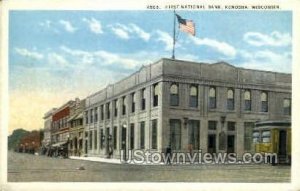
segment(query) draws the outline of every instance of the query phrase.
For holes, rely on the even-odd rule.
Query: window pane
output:
[[[244,96],[244,100],[251,100],[251,95],[250,91],[245,91]]]
[[[130,149],[133,150],[134,148],[134,124],[132,123],[130,127]]]
[[[208,130],[216,130],[217,128],[217,121],[208,121]]]
[[[196,96],[190,96],[190,100],[189,105],[191,107],[198,107],[198,97]]]
[[[215,88],[210,88],[209,91],[209,97],[216,97],[216,93]]]
[[[181,121],[176,119],[171,119],[170,122],[170,139],[171,149],[173,150],[177,150],[181,149]]]
[[[157,149],[157,119],[153,120],[152,121],[152,138],[151,142],[152,146],[152,149]]]
[[[198,92],[196,87],[195,86],[191,86],[190,91],[190,96],[197,96]]]
[[[198,120],[191,120],[189,121],[188,132],[188,140],[189,148],[193,150],[198,150],[199,148],[199,124],[200,124]]]
[[[227,98],[229,99],[233,99],[234,97],[233,89],[232,91],[231,89],[227,91]]]
[[[144,149],[145,145],[145,122],[140,122],[140,148],[143,149]]]
[[[210,97],[209,100],[209,108],[211,109],[216,108],[216,98],[214,97]]]
[[[227,109],[230,110],[234,110],[234,99],[227,99]]]
[[[179,104],[179,98],[178,94],[171,94],[170,97],[170,105],[173,106],[178,106]]]
[[[251,100],[245,100],[245,111],[250,111],[251,109]]]
[[[171,85],[170,89],[170,93],[173,94],[178,94],[178,85],[174,84],[172,85]]]
[[[267,95],[264,91],[262,94],[261,92],[261,101],[267,101]]]

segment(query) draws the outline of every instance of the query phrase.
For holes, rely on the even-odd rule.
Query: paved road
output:
[[[140,182],[172,182],[176,181],[181,182],[290,182],[290,166],[253,165],[173,165],[169,166],[161,165],[156,166],[144,165],[116,164],[112,164],[78,160],[51,158],[43,156],[36,156],[28,154],[8,152],[8,182],[15,182],[39,181],[56,182],[66,181],[71,182],[109,182],[113,181]],[[85,170],[77,170],[82,164],[85,168]]]

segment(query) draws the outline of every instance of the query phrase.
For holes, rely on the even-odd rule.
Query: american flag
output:
[[[188,20],[184,19],[180,16],[177,14],[176,13],[177,20],[178,18],[179,25],[179,29],[184,32],[188,33],[194,36],[195,36],[195,25],[193,21],[192,20]]]

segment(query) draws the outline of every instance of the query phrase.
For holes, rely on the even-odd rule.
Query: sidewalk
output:
[[[79,160],[83,160],[90,161],[99,162],[115,164],[125,164],[124,162],[120,162],[122,161],[119,159],[111,159],[96,157],[84,157],[70,156],[69,159]],[[158,163],[134,163],[132,160],[131,162],[127,163],[126,164],[143,165],[164,165],[166,164],[162,162]]]
[[[107,163],[118,164],[122,164],[120,160],[121,159],[111,159],[96,157],[84,157],[70,156],[69,159],[82,160],[91,161],[100,162]]]

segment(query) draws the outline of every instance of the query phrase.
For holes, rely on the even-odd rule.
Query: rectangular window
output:
[[[113,133],[113,148],[116,149],[117,149],[117,126],[114,126]]]
[[[114,116],[117,117],[118,113],[118,102],[117,98],[114,102]]]
[[[145,147],[145,122],[143,121],[144,122],[140,122],[140,149],[144,149]]]
[[[90,112],[90,123],[93,123],[93,109],[91,109]]]
[[[93,136],[92,137],[93,132],[91,131],[89,131],[89,149],[92,150]]]
[[[88,111],[85,111],[85,124],[88,124]]]
[[[146,106],[146,101],[145,88],[141,90],[141,99],[142,97],[141,102],[141,110],[145,110]]]
[[[194,150],[199,150],[199,144],[200,140],[199,135],[200,130],[199,126],[200,122],[199,120],[189,120],[188,123],[188,143],[189,149]]]
[[[95,107],[94,112],[94,122],[97,122],[98,120],[98,109],[99,108]]]
[[[152,120],[152,127],[151,125],[152,129],[151,144],[151,148],[153,149],[157,149],[157,119],[153,119],[155,120]]]
[[[227,126],[228,131],[235,131],[235,127],[236,123],[234,122],[229,122],[228,121]]]
[[[262,101],[261,104],[261,108],[262,106],[261,111],[264,112],[268,112],[268,102],[266,101]]]
[[[96,151],[97,147],[97,130],[94,130],[94,148]]]
[[[208,121],[208,130],[216,130],[217,128],[217,121]]]
[[[230,110],[234,110],[234,99],[227,99],[227,109]]]
[[[216,107],[216,97],[210,97],[209,100],[209,108],[211,109],[215,109]]]
[[[125,95],[122,99],[122,114],[125,115],[126,115],[126,99]]]
[[[134,113],[135,111],[135,93],[132,93],[131,96],[131,103],[132,101],[131,112]]]
[[[103,149],[104,145],[104,134],[103,129],[100,129],[100,148]]]
[[[101,120],[104,120],[104,105],[101,105]]]
[[[158,105],[158,84],[154,84],[153,87],[153,107],[159,106]]]
[[[244,150],[246,151],[250,151],[252,148],[252,139],[254,124],[253,122],[245,122],[244,125],[245,130],[244,131]]]
[[[283,109],[284,107],[283,111],[284,115],[291,115],[291,99],[285,98],[287,99],[284,99],[283,105],[284,105]]]
[[[106,118],[109,119],[110,119],[110,103],[107,103],[106,106]]]
[[[244,102],[245,106],[245,111],[251,111],[251,100],[245,100],[245,104]]]
[[[177,119],[170,119],[170,139],[171,149],[174,150],[180,150],[181,148],[181,120]]]
[[[131,123],[130,126],[130,149],[133,150],[134,148],[134,123]]]

